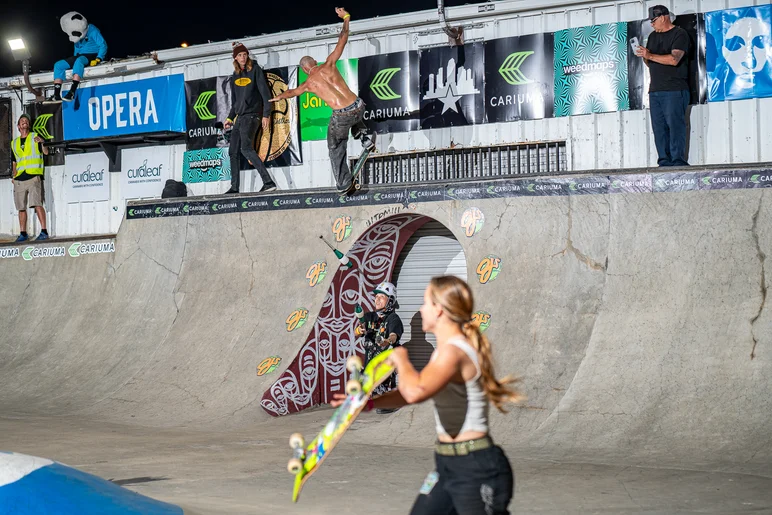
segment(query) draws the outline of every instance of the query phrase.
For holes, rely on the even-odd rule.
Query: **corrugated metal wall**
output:
[[[502,123],[390,134],[378,139],[379,152],[442,148],[454,145],[472,146],[550,140],[566,140],[570,170],[629,168],[657,165],[648,109],[643,110],[509,123]],[[772,128],[772,98],[699,105],[692,107],[689,161],[693,164],[746,163],[772,161],[772,144],[767,136]],[[497,12],[522,2],[500,1],[490,18],[477,19],[464,30],[467,42],[614,22],[645,18],[648,6],[659,2],[610,2],[545,8],[537,11],[495,16]],[[115,184],[111,189],[114,195],[109,202],[62,206],[54,190],[51,205],[52,233],[60,236],[112,232],[118,229],[125,205]],[[422,48],[446,43],[447,38],[437,26],[417,26],[358,35],[356,20],[343,59]],[[325,141],[303,143],[303,165],[271,170],[280,189],[329,187],[333,184]],[[222,57],[168,62],[165,68],[118,78],[89,80],[89,85],[133,80],[183,72],[187,80],[232,73],[230,54],[224,53]],[[323,60],[334,47],[336,36],[320,36],[312,43],[289,44],[269,53],[264,48],[254,51],[257,61],[264,67],[295,65],[304,54]],[[664,1],[674,13],[704,12],[753,4],[746,0]],[[11,234],[18,230],[9,179],[0,182],[0,234]],[[189,189],[193,195],[223,193],[229,185],[222,183],[190,184]],[[255,171],[244,173],[242,190],[255,190]],[[180,179],[183,146],[178,146],[174,177]],[[16,117],[20,111],[20,105],[14,94],[4,90],[0,95],[13,97]],[[48,185],[56,183],[57,171],[50,168]],[[463,19],[454,18],[452,9],[447,12],[454,24],[463,23]],[[348,148],[352,155],[359,151],[353,140]]]

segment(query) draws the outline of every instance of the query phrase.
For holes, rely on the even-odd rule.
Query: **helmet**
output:
[[[392,283],[383,281],[373,291],[373,293],[378,294],[380,293],[385,295],[391,299],[395,299],[397,294],[396,287]]]
[[[372,291],[376,294],[385,294],[388,298],[388,302],[385,308],[381,312],[383,316],[399,308],[399,305],[396,299],[397,291],[396,293],[396,288],[392,283],[388,282],[382,282]]]

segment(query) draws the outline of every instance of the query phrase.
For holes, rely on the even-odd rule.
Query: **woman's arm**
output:
[[[440,349],[435,350],[433,357],[424,369],[419,373],[409,361],[407,350],[403,347],[395,348],[390,357],[399,375],[398,390],[408,404],[420,403],[432,397],[446,386],[459,370],[462,351],[451,346],[446,346]]]

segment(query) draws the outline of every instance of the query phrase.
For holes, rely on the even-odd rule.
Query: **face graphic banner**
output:
[[[705,13],[706,41],[706,61],[709,101],[737,100],[772,96],[772,36],[770,27],[772,26],[772,4],[724,10]]]
[[[484,88],[485,56],[483,43],[473,43],[461,46],[431,48],[420,52],[420,125],[422,129],[479,124],[484,122]]]
[[[626,42],[627,22],[615,23],[574,28],[556,32],[554,44],[555,53],[554,62],[555,86],[555,117],[618,111],[629,109]]]
[[[485,87],[486,117],[488,122],[501,122],[547,118],[553,117],[554,109],[553,91],[554,87],[553,57],[554,53],[554,35],[549,33],[491,40],[485,43]]]
[[[364,121],[368,128],[378,133],[408,132],[419,129],[420,118],[419,107],[419,61],[418,52],[400,52],[359,58],[358,79],[361,86],[360,96],[366,105]]]

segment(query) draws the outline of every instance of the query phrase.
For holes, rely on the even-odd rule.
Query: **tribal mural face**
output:
[[[355,353],[363,357],[364,350],[354,334],[355,318],[354,308],[358,302],[366,310],[374,310],[372,291],[381,281],[390,281],[400,252],[409,238],[430,219],[422,215],[412,214],[400,214],[383,220],[371,226],[353,245],[346,256],[355,264],[352,268],[343,267],[337,271],[309,336],[298,354],[287,369],[263,395],[261,405],[270,415],[279,416],[297,412],[329,401],[334,393],[344,392],[346,382],[349,377],[345,365],[346,358]]]

